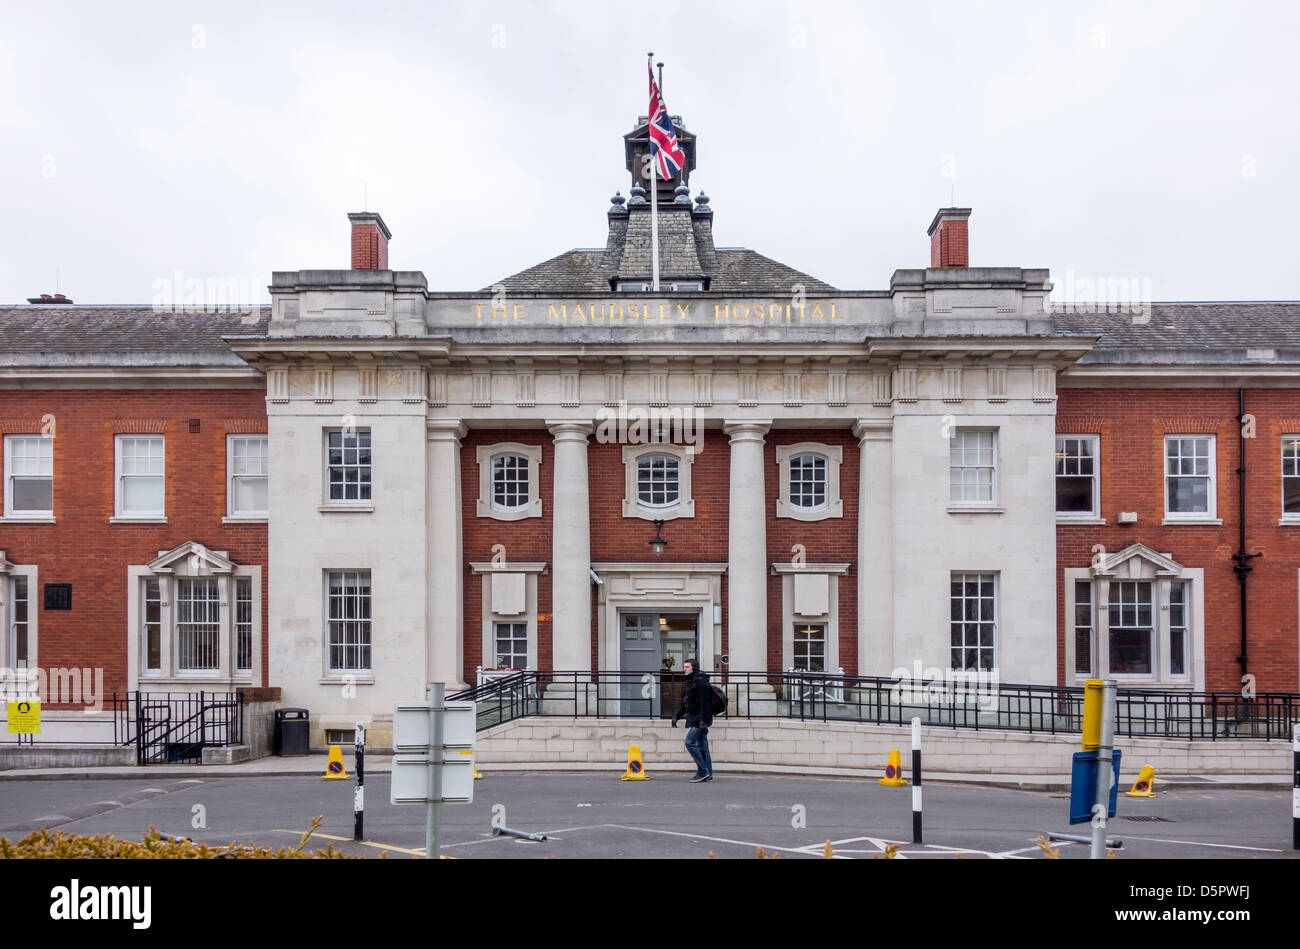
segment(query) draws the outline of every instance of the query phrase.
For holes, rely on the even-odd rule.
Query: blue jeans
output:
[[[685,738],[685,746],[697,765],[697,776],[713,776],[711,757],[707,741],[707,732],[697,727],[692,727],[687,730]]]

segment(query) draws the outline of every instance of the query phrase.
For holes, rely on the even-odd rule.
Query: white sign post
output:
[[[439,806],[446,802],[472,802],[474,766],[472,756],[456,755],[448,760],[445,752],[473,751],[476,734],[476,707],[474,702],[445,702],[443,683],[432,683],[429,687],[430,701],[417,703],[399,703],[394,706],[393,750],[412,754],[394,754],[390,798],[392,804],[426,804],[428,809],[426,827],[426,857],[432,859],[439,855]]]

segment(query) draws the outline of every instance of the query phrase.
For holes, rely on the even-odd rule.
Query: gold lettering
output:
[[[562,304],[558,315],[554,304],[549,304],[549,319],[553,321],[558,320],[567,321],[567,305]]]
[[[830,319],[836,321],[843,321],[844,318],[841,316],[837,316],[835,312],[835,302],[832,301],[831,306],[831,314]]]
[[[628,303],[628,320],[640,320],[640,309],[638,305],[634,303]]]
[[[659,306],[659,321],[663,322],[669,319],[665,316],[665,312],[668,307],[668,303],[661,303]]]
[[[825,316],[820,307],[820,305],[814,304],[813,318],[818,319],[825,320]]]
[[[476,319],[481,322],[481,312],[484,306],[481,302],[475,305],[476,311]]]
[[[499,319],[501,320],[505,320],[507,311],[504,307],[500,308],[492,308],[492,319],[495,321]]]
[[[781,304],[774,303],[769,305],[768,312],[768,319],[773,320],[779,320],[781,309]]]
[[[738,303],[734,307],[735,319],[740,320],[748,320],[749,316],[749,309],[747,305]],[[744,316],[741,316],[740,312],[743,307],[744,309]]]
[[[593,322],[603,321],[605,314],[605,304],[600,304],[599,316],[595,302],[590,307],[589,311],[591,320]]]
[[[799,320],[800,322],[804,321],[805,317],[804,312],[805,314],[806,304],[800,303],[795,305],[799,311]]]
[[[526,317],[519,315],[524,308],[524,304],[516,303],[513,307],[513,317],[515,321],[526,321]]]
[[[689,307],[680,304],[676,304],[676,307],[680,313],[680,319],[685,320],[689,311]]]
[[[785,306],[785,320],[788,324],[790,321],[790,304],[787,303]]]
[[[583,312],[581,304],[575,304],[573,320],[581,320],[585,321],[586,317]]]
[[[622,303],[610,303],[609,316],[610,321],[622,321],[624,317],[624,311]],[[617,316],[615,315],[615,311],[617,311]]]
[[[715,322],[727,320],[730,320],[730,304],[723,305],[715,303]]]

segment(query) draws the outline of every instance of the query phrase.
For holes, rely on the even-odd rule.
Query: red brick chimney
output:
[[[931,239],[931,268],[969,268],[968,239],[968,219],[971,213],[971,208],[943,208],[938,211],[927,232]]]
[[[388,241],[391,237],[391,233],[378,213],[372,212],[354,212],[348,214],[351,225],[351,269],[366,270],[388,270]]]

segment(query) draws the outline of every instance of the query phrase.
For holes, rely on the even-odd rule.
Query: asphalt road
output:
[[[911,844],[911,791],[857,779],[732,775],[694,786],[684,774],[660,774],[645,782],[621,782],[615,774],[489,774],[476,784],[474,803],[442,806],[443,854],[465,858],[683,858],[690,857],[753,858],[759,847],[784,859],[820,857],[828,839],[840,857],[869,858],[894,841],[902,858],[1042,858],[1036,839],[1047,831],[1088,834],[1088,825],[1068,826],[1066,795],[1059,793],[925,785],[924,846]],[[318,846],[332,843],[350,853],[404,857],[424,854],[425,808],[390,805],[387,774],[367,777],[366,846],[352,842],[353,782],[323,782],[317,777],[239,777],[179,780],[158,770],[138,779],[7,780],[0,785],[0,836],[15,840],[38,827],[137,839],[150,827],[205,843],[253,842],[276,847],[295,844],[316,814],[326,817],[315,838]],[[1168,790],[1149,800],[1120,799],[1110,833],[1123,841],[1116,858],[1293,858],[1289,791],[1194,789]],[[549,836],[543,843],[492,836],[493,816],[509,827]],[[1062,859],[1087,857],[1087,845],[1063,844]]]

